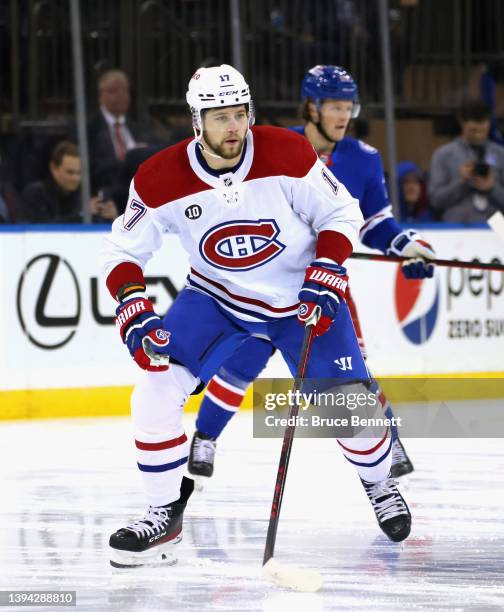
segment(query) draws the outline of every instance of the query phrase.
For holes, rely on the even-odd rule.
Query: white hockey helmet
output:
[[[217,67],[199,68],[190,79],[186,96],[187,102],[191,110],[193,127],[197,139],[201,138],[202,130],[202,110],[243,104],[247,105],[249,117],[249,127],[253,126],[255,119],[253,105],[249,87],[241,73],[230,65],[223,64]]]

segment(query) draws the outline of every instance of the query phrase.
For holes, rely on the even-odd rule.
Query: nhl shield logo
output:
[[[277,256],[285,249],[285,245],[280,242],[277,238],[280,232],[277,223],[271,219],[252,220],[234,221],[220,224],[211,229],[201,238],[199,249],[201,255],[206,262],[217,268],[235,271],[245,271],[265,264]]]

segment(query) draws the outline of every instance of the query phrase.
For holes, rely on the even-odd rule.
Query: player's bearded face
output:
[[[203,124],[203,138],[210,149],[217,155],[225,159],[232,159],[239,156],[242,151],[248,127],[248,115],[244,105],[229,107],[218,109],[211,109],[205,113]]]
[[[353,102],[349,100],[343,100],[325,99],[322,105],[319,114],[319,120],[322,128],[332,141],[336,142],[344,138],[348,125],[350,121],[353,107]]]

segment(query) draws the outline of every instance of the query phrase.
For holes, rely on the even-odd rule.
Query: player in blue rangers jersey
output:
[[[428,261],[436,256],[432,248],[418,233],[410,229],[404,231],[394,219],[387,193],[381,157],[376,149],[359,140],[346,135],[350,119],[358,116],[360,110],[358,86],[349,73],[337,66],[316,66],[308,71],[301,85],[304,125],[292,129],[308,138],[322,161],[359,201],[365,222],[360,233],[360,241],[367,246],[386,253],[412,258],[401,267],[405,277],[413,279],[433,277],[433,264]],[[251,337],[231,357],[223,363],[210,381],[199,411],[188,464],[189,473],[208,477],[212,475],[217,438],[240,405],[248,387],[265,366],[273,351],[270,341]],[[413,472],[413,466],[397,434],[397,428],[393,427],[392,462],[391,476],[395,478]],[[348,289],[346,296],[361,349],[365,357],[365,348],[356,308]],[[393,416],[390,404],[376,383],[383,409],[389,418]]]

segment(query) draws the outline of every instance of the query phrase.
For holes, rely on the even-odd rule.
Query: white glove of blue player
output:
[[[408,229],[396,236],[391,242],[387,252],[388,255],[395,255],[408,258],[411,261],[407,261],[402,264],[402,271],[405,277],[409,279],[413,279],[432,278],[434,271],[434,264],[429,262],[429,260],[435,259],[435,253],[431,245],[424,240],[415,230]]]

